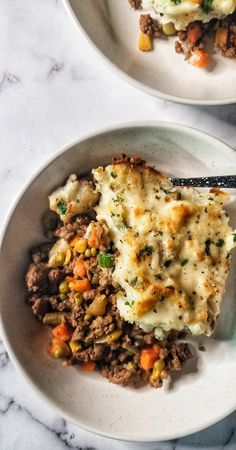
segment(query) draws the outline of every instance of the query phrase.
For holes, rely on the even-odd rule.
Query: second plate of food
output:
[[[235,257],[231,251],[235,244],[235,191],[231,190],[231,198],[217,189],[207,193],[173,187],[168,177],[178,177],[234,174],[236,163],[235,152],[216,139],[192,129],[170,124],[144,123],[108,129],[67,146],[34,177],[17,201],[7,225],[0,253],[1,313],[2,335],[11,357],[30,385],[64,416],[91,431],[115,438],[137,441],[151,441],[176,438],[211,425],[235,409],[235,285],[234,281]],[[198,338],[170,333],[173,328],[183,332],[187,327]],[[229,268],[225,294],[220,308],[222,293]],[[53,216],[49,221],[48,213],[51,208]]]
[[[207,105],[228,104],[236,102],[236,88],[233,82],[235,71],[236,41],[235,26],[236,18],[231,15],[227,21],[220,22],[216,19],[228,17],[236,7],[235,1],[231,0],[223,5],[219,1],[207,2],[173,2],[169,0],[159,1],[143,0],[142,4],[136,0],[130,3],[145,7],[145,11],[132,9],[128,0],[64,0],[66,7],[85,36],[107,64],[118,74],[133,85],[146,92],[168,100],[191,104]],[[140,28],[139,23],[140,13],[146,16],[151,12],[152,17],[158,18],[158,25],[150,19],[143,20],[142,29],[146,33],[156,37],[150,40],[148,35],[140,38]],[[189,30],[181,33],[175,45],[176,36],[166,36],[174,32],[172,23],[179,30],[187,30],[188,23],[192,23]],[[144,50],[152,47],[152,51],[139,51],[138,46]],[[212,19],[209,26],[203,22],[208,22]],[[202,69],[197,66],[208,66]],[[165,36],[162,31],[164,26]]]

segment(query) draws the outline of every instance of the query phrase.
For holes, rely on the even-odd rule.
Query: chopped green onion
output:
[[[98,260],[100,267],[105,268],[112,268],[114,266],[114,262],[113,255],[108,253],[100,253],[98,256]]]

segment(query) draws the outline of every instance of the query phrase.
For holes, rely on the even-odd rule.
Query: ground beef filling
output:
[[[216,49],[220,51],[224,57],[236,57],[236,16],[235,14],[222,21],[218,21],[214,19],[206,24],[201,24],[200,22],[196,22],[190,23],[186,31],[182,31],[178,32],[178,39],[175,43],[175,49],[177,53],[184,53],[185,59],[189,59],[192,55],[195,50],[206,50],[206,39],[210,37],[214,39]],[[197,26],[199,27],[199,35],[195,35],[199,38],[195,40],[191,39],[191,29]]]
[[[175,32],[174,25],[173,26],[173,31],[167,31],[165,25],[162,26],[159,22],[151,17],[150,14],[141,14],[139,22],[140,24],[140,29],[142,33],[152,39],[162,36],[177,35],[177,39],[175,42],[175,49],[177,53],[183,53],[186,60],[192,59],[193,64],[196,65],[195,63],[194,56],[201,54],[201,52],[207,52],[206,48],[207,46],[206,40],[213,39],[215,44],[215,48],[220,51],[223,56],[232,58],[236,56],[236,12],[221,20],[213,19],[209,22],[205,24],[199,21],[191,22],[184,31]],[[128,0],[132,8],[137,9],[141,9],[141,0]],[[152,45],[148,45],[148,50],[145,48],[139,48],[144,51],[148,51],[152,49]],[[204,66],[198,65],[199,68]]]
[[[88,245],[80,252],[73,247],[76,238],[78,243],[81,238],[85,243],[87,227],[93,219],[87,217],[79,216],[70,224],[58,224],[52,234],[56,240],[60,238],[66,240],[71,246],[71,256],[69,262],[62,258],[55,267],[48,267],[49,250],[53,243],[40,246],[31,250],[31,261],[26,276],[26,282],[29,294],[28,301],[32,308],[33,314],[41,321],[52,328],[52,343],[49,348],[52,355],[52,348],[56,349],[53,356],[62,358],[65,365],[79,364],[86,370],[90,368],[95,368],[112,383],[137,388],[149,383],[153,387],[161,387],[164,379],[170,371],[182,369],[184,365],[192,356],[188,345],[177,340],[180,336],[176,332],[163,341],[157,341],[153,332],[146,333],[136,325],[125,322],[119,314],[116,304],[116,297],[117,287],[113,285],[112,274],[112,267],[102,267],[99,263],[99,257],[101,253],[107,257],[110,265],[115,250],[109,238],[104,236],[104,227],[98,235],[101,240],[100,247],[92,248]],[[144,369],[141,363],[141,357],[143,350],[156,348],[158,355],[153,367]],[[78,267],[83,268],[82,281],[86,280],[90,288],[81,292],[76,291],[76,282],[82,280],[76,277]],[[58,333],[62,326],[67,331],[59,348]],[[102,226],[94,222],[97,227]]]
[[[149,14],[147,15],[141,15],[140,18],[140,28],[143,33],[148,35],[153,38],[159,37],[161,34],[161,28],[157,21],[155,20]]]

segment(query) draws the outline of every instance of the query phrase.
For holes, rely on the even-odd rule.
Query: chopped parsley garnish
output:
[[[67,206],[65,202],[63,201],[59,201],[57,205],[58,208],[61,215],[62,215],[66,214],[67,210]]]
[[[130,301],[126,301],[125,304],[126,305],[130,307],[132,307],[134,305],[134,301],[132,300],[133,301],[128,302]]]
[[[171,265],[172,261],[173,260],[166,260],[164,264],[164,267],[167,268]]]
[[[114,179],[117,178],[117,174],[115,172],[111,172],[112,179],[113,177]]]
[[[212,7],[213,1],[214,0],[203,0],[201,4],[201,8],[203,11],[203,12],[207,14],[208,13],[213,10],[213,5]]]
[[[234,233],[233,236],[233,242],[236,242],[236,233]]]
[[[129,284],[133,287],[135,287],[137,285],[138,281],[138,277],[137,276],[135,277],[131,280],[130,280]]]
[[[173,0],[171,1],[177,5],[181,3],[181,0]]]
[[[188,264],[189,260],[188,259],[184,259],[181,263],[181,266],[184,266]]]
[[[158,275],[154,275],[155,280],[162,280],[162,278],[160,274],[156,274]]]
[[[173,193],[174,192],[168,189],[165,189],[161,187],[161,189],[164,193],[168,195]]]
[[[153,251],[153,247],[151,246],[146,246],[138,252],[137,257],[139,260],[146,257],[147,256],[148,256],[152,255]]]
[[[214,198],[213,197],[209,197],[208,200],[214,201]]]
[[[120,203],[124,201],[124,198],[122,196],[118,195],[114,198],[111,199],[116,203]]]
[[[225,243],[226,242],[222,239],[219,239],[216,244],[217,247],[222,247]]]
[[[205,252],[207,256],[210,256],[210,248],[211,240],[209,239],[208,238],[205,242]]]

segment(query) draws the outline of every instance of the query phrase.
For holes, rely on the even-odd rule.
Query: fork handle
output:
[[[208,177],[186,178],[175,178],[171,179],[172,183],[176,186],[183,186],[200,187],[204,187],[211,188],[209,187],[226,188],[236,188],[236,175],[231,175],[227,176],[214,176]]]

